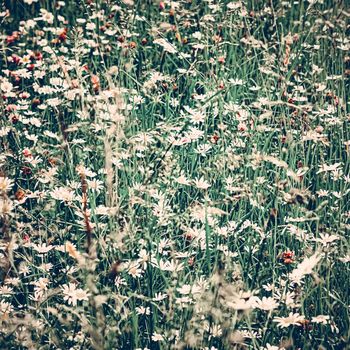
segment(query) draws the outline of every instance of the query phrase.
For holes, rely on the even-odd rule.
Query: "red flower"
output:
[[[62,32],[58,35],[60,36],[58,37],[61,42],[65,41],[67,38],[67,33],[68,29],[67,28],[63,28]]]
[[[98,76],[96,75],[92,75],[91,78],[91,82],[93,86],[93,88],[95,91],[99,90],[100,84],[100,80]]]
[[[290,251],[287,251],[282,253],[281,258],[282,259],[284,264],[290,264],[294,262],[294,253]]]
[[[31,151],[30,150],[26,148],[26,149],[23,150],[22,153],[25,157],[31,157],[32,155]]]

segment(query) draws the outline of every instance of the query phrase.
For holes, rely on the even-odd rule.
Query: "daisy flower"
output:
[[[198,178],[194,180],[194,185],[199,189],[204,189],[204,190],[208,189],[211,185],[202,177],[200,178]]]
[[[312,317],[311,322],[316,323],[322,324],[324,325],[328,324],[329,320],[330,320],[330,316],[328,315],[317,315],[319,316]]]
[[[68,188],[63,187],[59,187],[50,192],[52,198],[60,201],[67,202],[72,202],[74,199],[75,198],[74,191],[72,191]]]
[[[291,311],[287,317],[275,317],[272,321],[277,323],[277,327],[282,328],[286,328],[292,325],[301,326],[301,322],[305,320],[305,318],[304,316],[299,314],[300,313],[294,313],[294,315]]]
[[[164,337],[160,334],[156,332],[154,332],[152,336],[152,341],[156,342],[161,341],[165,340],[164,339]]]
[[[64,295],[64,299],[69,305],[76,306],[78,301],[87,301],[90,294],[82,289],[80,288],[76,288],[76,284],[72,283],[67,284],[62,286],[62,291]]]
[[[0,193],[2,192],[4,193],[8,191],[12,188],[13,184],[13,181],[6,177],[0,177]]]

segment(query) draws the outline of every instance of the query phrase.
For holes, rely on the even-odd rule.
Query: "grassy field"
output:
[[[349,100],[350,50],[350,3],[346,0],[270,1],[184,0],[159,2],[154,0],[54,0],[11,0],[0,2],[0,113],[0,349],[95,349],[188,350],[255,349],[260,350],[297,349],[308,350],[349,349],[350,335],[349,267],[350,189],[350,109]]]

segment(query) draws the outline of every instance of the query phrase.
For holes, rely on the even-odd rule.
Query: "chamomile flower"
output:
[[[277,327],[282,328],[287,328],[294,325],[295,326],[301,326],[301,322],[305,320],[305,318],[304,316],[299,314],[300,313],[292,313],[292,312],[286,317],[275,317],[273,320],[273,322],[277,323]]]
[[[86,291],[80,288],[77,288],[76,284],[72,283],[70,283],[62,286],[62,292],[64,296],[64,300],[70,305],[75,306],[77,305],[78,301],[87,301],[90,294]]]

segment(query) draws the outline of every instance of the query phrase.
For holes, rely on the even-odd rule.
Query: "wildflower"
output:
[[[291,273],[290,276],[291,280],[295,282],[296,283],[300,283],[304,276],[312,273],[314,268],[318,264],[322,257],[318,252],[316,253],[310,257],[305,258]]]
[[[13,307],[11,303],[1,300],[0,303],[0,317],[3,318],[7,317],[13,310]]]
[[[37,301],[42,298],[45,292],[48,288],[49,280],[46,278],[41,277],[36,281],[35,281],[31,283],[35,286],[34,289],[34,297]]]
[[[253,339],[260,338],[261,336],[262,335],[255,331],[245,330],[247,329],[241,329],[243,330],[238,330],[239,335],[244,338]]]
[[[330,191],[321,189],[317,191],[316,192],[319,197],[327,197],[329,196],[329,192]]]
[[[93,191],[96,191],[96,193],[100,193],[100,192],[103,188],[103,183],[102,181],[97,179],[92,179],[94,180],[86,180],[87,183],[89,188]]]
[[[281,258],[282,259],[284,264],[290,264],[294,262],[294,252],[288,251],[282,253]]]
[[[27,276],[30,272],[30,267],[26,264],[22,262],[19,267],[19,273],[24,276]]]
[[[1,91],[6,94],[10,93],[11,92],[13,88],[13,84],[6,80],[2,82],[1,81],[0,87]]]
[[[98,91],[100,87],[100,80],[98,76],[96,75],[92,75],[91,77],[91,81],[94,91]]]
[[[144,270],[147,268],[148,261],[149,259],[149,254],[146,249],[141,249],[138,255],[139,255],[139,259],[136,261],[141,265]]]
[[[46,272],[49,272],[53,267],[54,266],[50,263],[44,264],[46,263],[42,264],[39,266],[37,267],[40,269]]]
[[[159,265],[157,267],[163,271],[176,272],[182,271],[184,267],[184,265],[183,263],[179,263],[176,261],[175,260],[167,261],[160,260],[159,263]]]
[[[161,341],[165,340],[164,339],[164,337],[160,334],[156,332],[154,332],[152,336],[152,341],[156,342]]]
[[[128,274],[134,278],[136,278],[141,277],[143,272],[138,263],[137,262],[135,263],[131,263],[128,269]]]
[[[140,315],[150,315],[150,308],[148,307],[139,306],[141,307],[136,307],[135,309],[137,314]]]
[[[13,184],[13,181],[6,177],[4,177],[0,176],[0,193],[5,193],[12,189]]]
[[[204,122],[206,118],[206,116],[204,112],[194,109],[191,108],[187,106],[184,106],[184,109],[189,113],[189,117],[190,121],[194,124],[200,124]],[[184,114],[183,112],[182,114]]]
[[[68,241],[67,240],[64,247],[66,252],[73,258],[79,261],[80,255],[76,248],[74,244]]]
[[[52,198],[54,199],[68,203],[73,201],[75,197],[74,192],[75,191],[72,191],[68,188],[63,187],[59,187],[57,188],[56,188],[50,192]]]
[[[269,311],[273,310],[277,308],[279,304],[276,302],[274,298],[270,297],[264,297],[261,299],[257,299],[256,302],[256,306],[257,308],[265,311]]]
[[[0,217],[7,215],[10,215],[14,207],[12,201],[8,199],[4,199],[0,197]]]
[[[241,79],[233,79],[231,78],[227,81],[230,81],[228,82],[234,86],[237,86],[245,84],[243,83],[245,82]]]
[[[86,24],[86,30],[90,30],[92,31],[96,29],[96,24],[91,22],[90,22]]]
[[[294,315],[291,311],[291,313],[289,313],[288,317],[275,317],[272,321],[277,323],[277,327],[282,328],[286,328],[292,325],[301,326],[301,322],[306,318],[304,316],[299,314],[300,313],[294,313]]]
[[[247,123],[241,122],[240,122],[237,127],[238,130],[242,132],[244,132],[248,130],[248,128],[246,124]]]
[[[13,288],[8,286],[3,285],[5,286],[0,286],[0,295],[5,296],[3,297],[11,296],[9,295],[13,294]]]
[[[53,24],[54,20],[54,15],[50,12],[45,9],[40,9],[41,15],[42,16],[38,19],[40,19],[48,23],[49,24]]]
[[[216,324],[212,324],[209,328],[209,326],[208,322],[205,326],[206,331],[210,333],[210,337],[219,337],[223,334],[221,326]]]
[[[191,293],[191,286],[186,284],[182,286],[183,287],[177,288],[177,290],[178,292],[183,295],[186,295]]]
[[[168,296],[165,294],[159,293],[155,293],[155,298],[154,296],[153,301],[161,301],[167,298]]]
[[[162,38],[161,38],[153,40],[153,43],[157,44],[163,47],[164,50],[169,53],[176,53],[177,51],[175,47],[166,40]]]
[[[319,166],[319,170],[315,173],[317,174],[325,172],[328,172],[333,171],[339,168],[342,164],[343,163],[334,163],[336,164],[326,165],[328,164],[323,164]]]
[[[175,179],[176,182],[183,185],[190,185],[190,182],[184,174],[182,173],[181,175],[176,178]]]
[[[194,151],[198,154],[199,154],[204,157],[205,156],[206,156],[208,152],[212,149],[211,145],[207,144],[200,144],[202,145],[198,145],[197,149]]]
[[[217,134],[213,134],[210,138],[211,139],[209,139],[212,144],[217,144],[220,138],[221,137]]]
[[[189,138],[191,141],[195,141],[203,137],[205,132],[199,129],[194,127],[190,127],[188,132],[186,132],[185,137],[185,138]]]
[[[267,284],[262,286],[265,291],[272,292],[274,290],[275,286],[273,284],[267,283]]]
[[[322,325],[327,325],[330,319],[330,316],[328,315],[317,315],[319,316],[312,317],[311,322],[315,323],[324,324]]]
[[[126,286],[127,284],[126,280],[123,278],[119,276],[116,276],[114,282],[114,283],[117,288],[121,286]]]
[[[38,245],[33,244],[33,249],[39,253],[39,254],[43,254],[47,253],[54,248],[52,245],[48,245],[47,247],[46,243],[42,243],[44,244]]]
[[[236,10],[243,6],[243,3],[241,2],[231,2],[227,4],[227,8],[230,10]]]
[[[218,63],[223,64],[225,63],[225,56],[219,56],[218,59]]]
[[[199,189],[204,189],[204,190],[208,189],[211,185],[202,177],[200,178],[196,178],[194,181],[194,185]]]
[[[72,283],[67,284],[62,286],[62,291],[64,295],[64,299],[69,305],[76,306],[78,301],[87,301],[90,294],[82,289],[78,288],[76,288],[76,284]]]
[[[320,242],[323,246],[326,246],[331,244],[335,241],[340,239],[339,238],[337,235],[331,235],[327,233],[325,234],[320,233],[320,238],[316,238],[315,240],[316,242]]]

